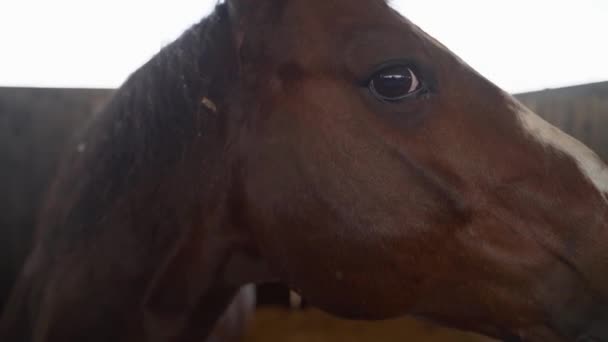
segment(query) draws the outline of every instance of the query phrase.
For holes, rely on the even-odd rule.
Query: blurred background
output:
[[[0,2],[0,85],[10,86],[117,88],[129,73],[145,62],[164,45],[172,41],[187,28],[212,10],[218,0],[179,0],[173,1],[133,0],[80,1],[76,0],[9,0]],[[608,31],[608,0],[512,0],[508,1],[488,0],[390,0],[391,4],[405,16],[446,45],[476,69],[502,88],[512,92],[521,92],[608,80],[608,49],[605,36]]]
[[[66,0],[21,0],[0,2],[0,228],[27,229],[34,224],[34,217],[67,139],[93,113],[101,107],[126,77],[182,32],[213,9],[216,0],[145,1],[141,0],[111,0],[90,2]],[[392,0],[392,6],[444,44],[490,80],[512,93],[546,119],[581,140],[595,150],[604,160],[608,160],[608,79],[608,45],[604,43],[608,27],[608,0],[543,0],[527,1],[451,0],[419,1]],[[393,321],[369,323],[338,320],[312,309],[291,295],[287,288],[274,285],[258,288],[258,310],[247,333],[246,341],[355,341],[489,341],[482,337],[442,328],[407,318]],[[9,267],[11,260],[0,258],[0,267]]]

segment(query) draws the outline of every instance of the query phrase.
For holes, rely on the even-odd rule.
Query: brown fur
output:
[[[280,279],[321,309],[345,317],[376,320],[410,313],[509,340],[566,341],[584,337],[606,339],[608,264],[605,257],[608,210],[606,199],[580,169],[573,156],[533,139],[518,120],[521,105],[472,70],[458,58],[381,1],[318,0],[234,0],[187,33],[132,76],[85,135],[91,148],[68,159],[49,199],[36,245],[0,324],[1,341],[195,341],[205,337],[238,288],[247,283]],[[410,61],[425,82],[425,93],[398,103],[378,102],[363,84],[375,66],[397,58]],[[202,103],[205,97],[215,104],[217,112]]]

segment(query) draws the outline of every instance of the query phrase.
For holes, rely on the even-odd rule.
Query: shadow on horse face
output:
[[[597,309],[594,302],[606,303],[606,263],[597,261],[606,240],[606,193],[608,176],[605,166],[585,147],[543,121],[511,97],[486,80],[434,40],[380,1],[333,1],[292,1],[274,1],[273,11],[261,6],[236,19],[241,23],[240,52],[242,67],[241,109],[247,117],[248,126],[238,145],[245,157],[241,170],[250,207],[250,223],[258,238],[261,251],[281,278],[318,306],[346,317],[377,319],[408,313],[429,317],[463,328],[470,328],[497,336],[544,340],[607,333],[598,329],[594,320],[606,318],[606,309]]]

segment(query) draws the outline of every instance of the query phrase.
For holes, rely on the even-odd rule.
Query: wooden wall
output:
[[[16,272],[14,268],[17,261],[9,257],[17,255],[19,259],[23,258],[25,246],[30,235],[22,233],[32,231],[36,214],[42,201],[42,195],[51,179],[59,158],[60,152],[64,149],[70,135],[88,119],[95,110],[101,106],[111,93],[106,90],[44,89],[0,88],[0,234],[0,249],[3,253],[0,262],[0,308],[10,285],[6,275]]]

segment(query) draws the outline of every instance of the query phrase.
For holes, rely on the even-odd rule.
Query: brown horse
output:
[[[31,247],[31,237],[35,227],[35,215],[43,199],[44,190],[52,180],[54,169],[60,157],[62,148],[73,132],[77,131],[95,111],[93,108],[101,105],[111,96],[110,91],[101,90],[0,88],[0,166],[0,187],[4,191],[0,201],[0,273],[0,313],[3,308],[12,287]],[[253,286],[246,286],[239,293],[214,327],[206,342],[223,342],[240,341],[247,328],[248,319],[253,316],[256,295]]]
[[[0,326],[1,341],[201,341],[241,285],[278,279],[305,296],[311,304],[346,318],[377,319],[411,314],[508,340],[557,341],[608,340],[608,170],[589,149],[545,122],[481,76],[381,0],[229,0],[130,77],[76,143],[55,182],[42,215],[34,249],[14,289]]]

